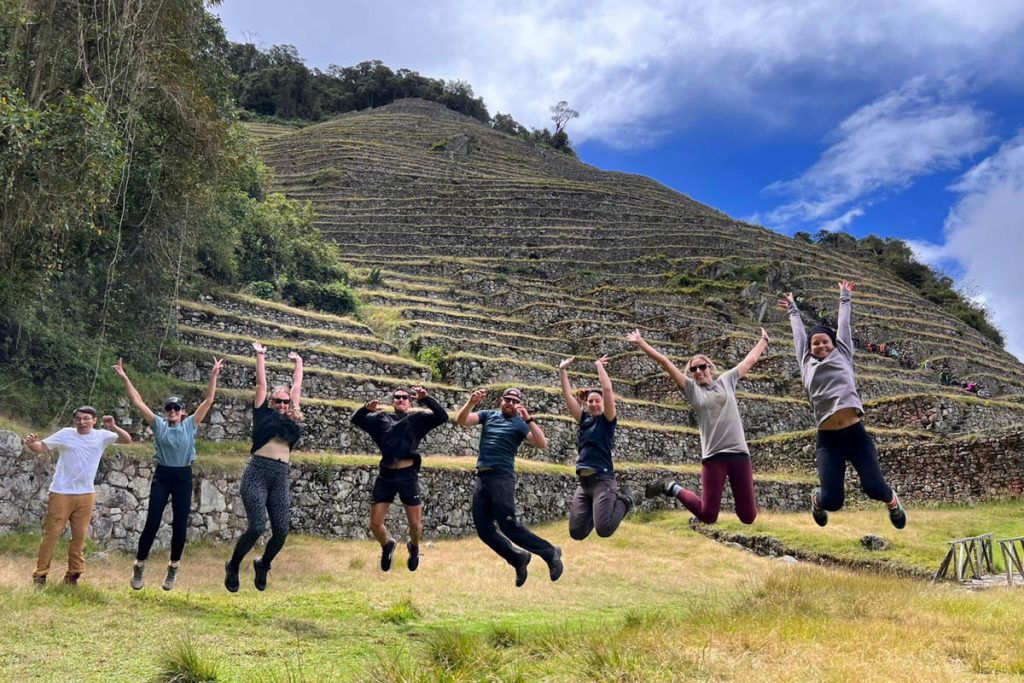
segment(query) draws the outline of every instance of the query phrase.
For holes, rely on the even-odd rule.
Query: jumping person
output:
[[[701,522],[712,524],[718,520],[726,477],[733,494],[736,514],[742,523],[751,525],[757,516],[757,508],[751,461],[735,394],[738,381],[746,375],[762,355],[770,340],[762,327],[760,339],[737,366],[715,377],[716,365],[704,354],[693,355],[688,364],[688,374],[684,373],[667,358],[643,339],[639,330],[628,333],[627,340],[639,347],[662,367],[682,390],[695,412],[701,441],[701,496],[678,485],[669,474],[646,486],[645,495],[650,498],[662,495],[677,498]]]
[[[162,587],[166,592],[173,589],[185,544],[193,491],[192,463],[195,459],[195,442],[197,426],[202,422],[213,403],[223,361],[215,357],[205,397],[191,416],[186,413],[184,401],[176,396],[168,397],[164,403],[164,417],[155,415],[143,400],[127,375],[120,357],[113,369],[124,383],[129,398],[153,430],[154,435],[156,468],[151,482],[148,511],[144,528],[139,539],[136,559],[130,584],[133,589],[140,590],[144,585],[145,563],[160,526],[164,509],[170,499],[172,507],[172,532],[169,562]]]
[[[370,529],[381,548],[380,568],[389,572],[397,543],[385,526],[386,515],[397,494],[403,504],[408,522],[410,539],[407,543],[409,571],[416,571],[419,563],[419,543],[422,536],[422,501],[418,474],[421,464],[421,457],[417,450],[420,441],[433,429],[447,422],[448,414],[437,400],[429,396],[426,389],[414,386],[410,390],[398,389],[392,393],[393,416],[382,412],[377,400],[370,401],[352,415],[351,422],[368,433],[380,449],[382,457],[371,497]],[[427,407],[429,411],[410,411],[410,398]]]
[[[583,541],[594,529],[600,537],[607,537],[613,534],[626,514],[634,507],[633,492],[626,486],[618,487],[612,463],[612,450],[617,418],[614,390],[606,369],[607,357],[603,356],[595,362],[600,388],[581,389],[578,395],[573,392],[567,369],[576,357],[565,358],[559,365],[560,386],[567,409],[578,425],[576,474],[580,478],[570,506],[569,531],[571,538]],[[586,411],[580,406],[585,403]]]
[[[105,429],[94,429],[97,418],[97,411],[92,406],[82,405],[73,412],[74,428],[64,428],[41,440],[36,432],[28,434],[24,440],[26,447],[34,453],[44,453],[55,449],[59,454],[51,484],[33,581],[38,586],[45,586],[55,546],[67,524],[71,526],[71,539],[68,551],[68,568],[63,580],[65,584],[76,586],[79,578],[85,570],[84,544],[95,501],[94,483],[100,459],[105,449],[112,444],[130,444],[132,440],[129,434],[117,425],[113,416],[104,415],[102,419]]]
[[[906,521],[905,511],[898,498],[885,481],[879,465],[875,444],[862,423],[863,407],[855,385],[851,323],[852,293],[856,284],[845,280],[838,283],[840,292],[838,330],[818,324],[807,334],[791,292],[778,301],[778,306],[789,314],[797,360],[800,366],[803,385],[807,393],[817,425],[816,463],[820,486],[812,496],[812,515],[815,522],[822,527],[828,523],[828,512],[839,510],[844,504],[844,480],[847,460],[851,463],[860,477],[863,490],[870,498],[887,503],[891,523],[898,529],[904,528]]]
[[[522,586],[528,578],[527,566],[535,553],[547,562],[551,581],[556,581],[563,572],[560,548],[537,536],[521,523],[517,516],[514,491],[516,478],[514,471],[515,455],[524,438],[536,448],[544,450],[549,444],[539,425],[530,415],[523,401],[522,393],[518,389],[510,388],[503,392],[499,411],[491,410],[472,411],[484,398],[487,392],[482,389],[473,392],[456,416],[456,423],[462,426],[482,425],[472,503],[473,522],[481,540],[516,569],[516,587]]]
[[[272,534],[261,557],[253,560],[255,588],[261,591],[265,590],[272,561],[283,546],[289,530],[291,509],[289,482],[289,466],[290,452],[300,437],[301,412],[299,408],[303,375],[303,360],[294,350],[287,355],[294,363],[291,388],[275,387],[268,393],[265,366],[266,348],[257,340],[252,345],[256,355],[256,389],[252,408],[253,422],[251,456],[245,468],[240,485],[240,493],[248,522],[247,528],[238,540],[231,558],[225,565],[225,587],[233,593],[239,590],[239,571],[242,561],[255,544],[264,530],[269,516]]]

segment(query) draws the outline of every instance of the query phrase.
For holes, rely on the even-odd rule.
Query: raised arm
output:
[[[257,408],[263,405],[267,398],[268,389],[266,377],[265,360],[266,348],[258,341],[253,341],[252,346],[256,355],[256,386],[253,404]]]
[[[45,453],[50,449],[39,436],[37,433],[30,433],[25,437],[24,442],[25,446],[31,451],[35,453]]]
[[[303,360],[297,352],[291,351],[287,356],[294,362],[290,394],[292,410],[298,410],[301,398],[301,386],[303,379]]]
[[[759,359],[770,342],[770,338],[763,326],[761,329],[761,337],[751,350],[738,365],[738,374],[740,378],[745,376]]]
[[[798,309],[795,302],[792,292],[788,292],[782,299],[777,300],[777,307],[788,312],[790,320],[796,356],[798,363],[802,363],[807,350],[806,332]]]
[[[214,358],[214,361],[206,393],[203,400],[196,409],[193,414],[193,421],[197,425],[203,421],[212,405],[215,397],[218,378],[222,368],[223,363],[222,359]]]
[[[430,396],[425,388],[417,386],[411,388],[410,392],[418,403],[426,407],[430,410],[430,415],[419,413],[427,418],[425,426],[428,431],[443,424],[448,421],[448,413],[440,403],[434,397]]]
[[[608,359],[606,355],[598,359],[595,364],[604,401],[604,414],[607,420],[611,421],[616,419],[616,414],[615,398],[612,383],[606,369]]]
[[[567,368],[575,359],[575,357],[570,357],[561,361],[559,365],[559,376],[561,389],[564,401],[568,411],[573,418],[577,423],[581,420],[582,414],[582,409],[573,392],[570,380],[568,376]]]
[[[640,348],[651,358],[663,368],[675,382],[680,389],[684,389],[687,381],[689,381],[685,374],[665,356],[659,352],[642,338],[641,334],[638,329],[627,334],[627,341],[634,344]]]
[[[460,409],[456,415],[455,422],[461,426],[474,426],[479,424],[479,416],[473,410],[483,399],[486,395],[486,390],[482,389],[478,389],[472,393],[465,403]]]
[[[119,426],[118,426],[114,417],[109,415],[104,415],[102,419],[104,426],[111,431],[117,434],[118,437],[116,443],[126,445],[132,443],[132,439],[129,433]]]
[[[855,282],[842,280],[838,285],[840,292],[839,309],[836,334],[838,339],[844,343],[851,354],[854,348],[852,336],[851,318],[852,308],[852,292],[856,286]]]
[[[151,409],[147,406],[125,372],[121,357],[113,367],[116,374],[122,379],[127,393],[134,406],[139,410],[147,424],[152,425],[155,420],[155,416]]]
[[[529,444],[540,450],[545,450],[548,446],[548,442],[538,423],[532,418],[524,404],[519,404],[516,408],[517,414],[527,423],[529,430],[526,438]]]

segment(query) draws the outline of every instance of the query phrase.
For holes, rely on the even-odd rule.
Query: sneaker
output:
[[[816,490],[812,495],[812,516],[817,525],[824,528],[828,522],[828,512],[822,508],[818,506],[817,499],[819,490]]]
[[[229,561],[225,563],[225,577],[224,584],[226,589],[231,592],[238,592],[240,585],[238,567],[232,567],[230,559]]]
[[[658,479],[647,484],[645,488],[645,494],[646,498],[655,498],[662,495],[669,496],[669,489],[671,485],[675,483],[672,475],[664,475]]]
[[[386,572],[390,570],[392,563],[394,553],[397,543],[394,538],[389,538],[386,544],[382,548],[380,563],[381,570]]]
[[[408,554],[407,567],[409,571],[416,571],[419,563],[419,548],[418,544],[415,544],[410,541],[407,545]]]
[[[137,590],[141,590],[144,586],[144,580],[145,564],[133,564],[133,575],[130,584],[132,589]]]
[[[41,589],[45,587],[48,578],[44,575],[42,576],[33,576],[33,584],[37,589]]]
[[[176,576],[178,571],[178,567],[173,565],[168,565],[165,578],[162,584],[162,589],[165,591],[169,591],[173,589],[176,581]]]
[[[65,584],[73,587],[77,587],[79,578],[81,574],[79,573],[66,573],[64,577],[63,582]]]
[[[516,587],[520,587],[524,585],[528,577],[527,567],[533,556],[529,553],[524,551],[522,554],[522,558],[520,564],[515,567],[516,571],[516,581],[515,583]]]
[[[561,557],[562,552],[560,547],[556,546],[554,548],[554,553],[548,563],[551,582],[557,581],[562,574],[564,569]]]
[[[254,576],[254,584],[257,590],[262,591],[266,590],[268,574],[270,570],[263,565],[262,558],[257,558],[253,560]]]
[[[889,517],[892,524],[896,529],[904,529],[907,520],[905,510],[898,498],[894,495],[897,505],[889,508]]]
[[[627,512],[642,505],[643,497],[638,491],[634,491],[631,487],[624,485],[618,489],[618,497],[627,503]]]

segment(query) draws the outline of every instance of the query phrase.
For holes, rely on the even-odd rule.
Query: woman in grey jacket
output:
[[[856,284],[845,280],[838,283],[840,296],[837,330],[818,324],[807,334],[792,293],[787,293],[777,306],[789,314],[797,360],[800,366],[803,385],[808,395],[817,426],[816,464],[819,476],[820,487],[812,496],[812,516],[820,527],[828,523],[828,511],[835,511],[843,507],[846,461],[850,462],[860,477],[863,490],[869,497],[886,503],[893,526],[900,529],[906,525],[906,514],[896,495],[886,482],[879,466],[876,448],[862,421],[864,410],[855,385],[851,323],[852,293]]]

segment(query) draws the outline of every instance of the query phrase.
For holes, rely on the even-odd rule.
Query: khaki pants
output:
[[[87,532],[95,500],[95,493],[83,494],[65,494],[50,492],[47,511],[44,521],[42,537],[33,578],[43,577],[47,576],[55,547],[67,524],[71,525],[71,540],[68,553],[68,566],[67,573],[79,575],[84,572],[85,564],[83,551]]]

